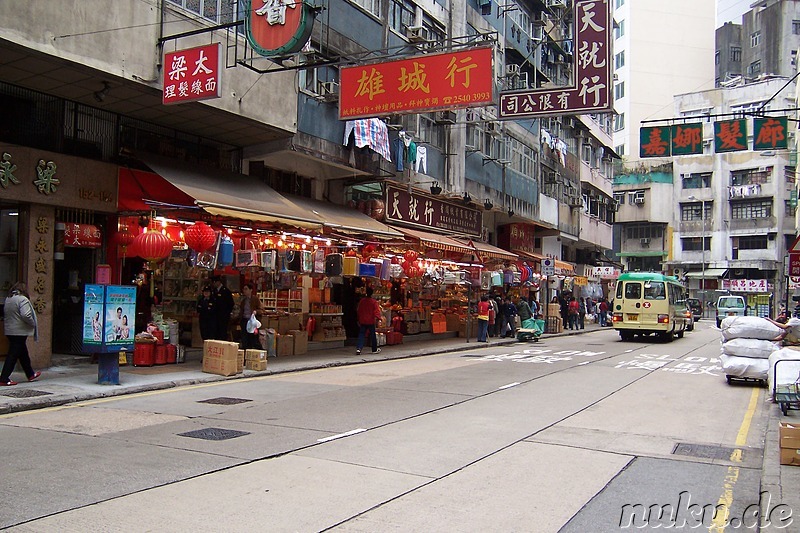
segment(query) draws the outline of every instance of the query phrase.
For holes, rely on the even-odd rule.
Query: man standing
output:
[[[521,324],[533,317],[533,313],[531,308],[527,302],[524,297],[520,296],[517,301],[516,308],[517,306],[517,312],[519,316]]]
[[[382,313],[380,305],[376,300],[372,298],[373,290],[370,286],[366,288],[366,296],[359,301],[357,308],[357,317],[359,325],[359,331],[356,354],[360,355],[365,342],[366,335],[369,334],[371,343],[372,353],[378,353],[382,350],[377,346],[376,325],[382,317]]]
[[[517,315],[517,309],[510,297],[506,297],[501,313],[502,312],[504,319],[504,324],[502,330],[502,337],[515,337],[515,318]]]
[[[228,332],[231,315],[234,307],[234,300],[231,291],[223,284],[221,276],[217,275],[212,278],[214,286],[213,297],[215,301],[217,310],[217,325],[215,339],[220,340],[227,341],[229,338]]]
[[[601,327],[605,327],[607,319],[608,305],[607,301],[605,297],[600,300],[600,304],[598,305],[599,315],[599,323]]]

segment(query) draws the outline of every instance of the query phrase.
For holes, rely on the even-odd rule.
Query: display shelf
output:
[[[310,313],[307,313],[311,316],[343,316],[343,313],[319,313],[314,312]]]

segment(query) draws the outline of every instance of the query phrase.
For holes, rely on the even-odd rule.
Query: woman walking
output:
[[[26,285],[19,282],[14,284],[9,292],[4,305],[4,318],[5,334],[8,340],[9,348],[0,377],[0,386],[6,386],[17,385],[10,378],[18,360],[29,381],[34,381],[41,376],[41,372],[33,370],[26,344],[27,336],[34,336],[34,340],[38,342],[38,325],[36,315],[29,298]]]

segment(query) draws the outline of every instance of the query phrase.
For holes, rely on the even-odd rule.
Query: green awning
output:
[[[617,255],[621,257],[647,257],[666,256],[668,252],[662,251],[636,251],[632,252],[619,252]]]

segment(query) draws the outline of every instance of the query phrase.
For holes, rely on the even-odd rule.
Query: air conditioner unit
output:
[[[545,173],[545,183],[557,183],[558,181],[559,173],[555,171],[550,171]]]
[[[406,28],[406,36],[409,41],[414,43],[425,42],[429,42],[429,33],[428,28],[421,26],[410,26]]]
[[[544,40],[544,25],[532,25],[530,34],[533,41],[538,43]]]
[[[338,101],[339,95],[339,84],[334,81],[330,81],[326,82],[318,82],[318,93],[323,100],[331,102]]]
[[[567,202],[570,207],[582,207],[583,205],[583,201],[581,197],[579,196],[570,196],[567,198]]]
[[[520,70],[520,65],[516,64],[507,64],[505,68],[506,76],[513,76],[519,74]]]
[[[641,246],[645,246],[645,247],[649,246],[650,242],[650,238],[641,238],[640,241]]]
[[[479,114],[476,110],[472,109],[467,109],[465,113],[465,121],[468,122],[473,122],[479,119]]]
[[[634,204],[644,204],[645,202],[645,198],[642,196],[637,196],[635,197],[634,198]]]
[[[435,114],[435,118],[434,122],[437,124],[456,124],[456,113],[453,111],[440,111]]]
[[[495,135],[499,134],[500,132],[500,124],[494,121],[490,121],[485,123],[485,131],[490,134]]]
[[[514,90],[523,90],[529,88],[529,78],[527,72],[522,72],[512,78],[511,88]]]

